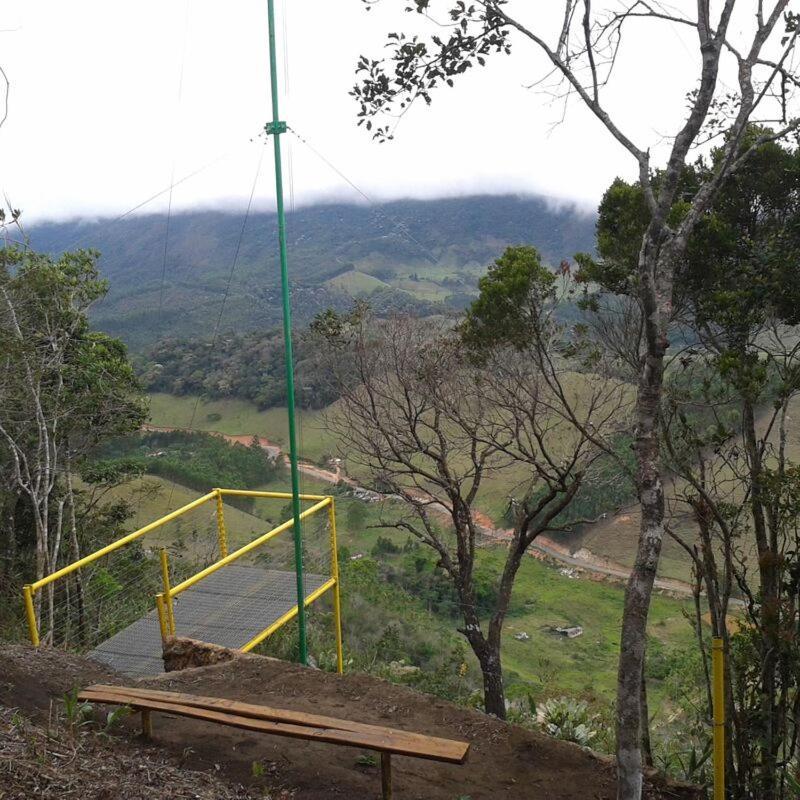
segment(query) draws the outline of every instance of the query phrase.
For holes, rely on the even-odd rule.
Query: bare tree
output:
[[[35,574],[37,579],[54,570],[65,549],[65,531],[72,557],[80,557],[72,474],[77,462],[100,438],[137,429],[147,412],[123,343],[89,329],[86,313],[89,306],[105,293],[106,285],[97,272],[96,255],[88,250],[65,254],[58,261],[23,248],[8,245],[0,251],[0,354],[3,370],[0,380],[0,451],[9,465],[10,484],[29,501],[35,535]],[[49,634],[54,624],[52,583],[47,593]]]
[[[18,292],[19,282],[7,274],[0,289],[1,310],[0,323],[3,345],[3,414],[0,423],[0,432],[10,459],[15,485],[29,498],[34,522],[36,547],[36,579],[42,578],[59,557],[65,499],[56,497],[55,492],[61,466],[59,442],[61,425],[64,421],[64,370],[66,350],[79,325],[78,316],[65,324],[64,309],[53,309],[49,315],[39,303],[48,302],[34,291]],[[14,258],[7,249],[5,255],[13,264]],[[27,324],[34,319],[44,326]],[[51,592],[49,618],[53,615]]]
[[[599,6],[589,0],[563,0],[559,29],[548,33],[547,15],[508,0],[444,3],[443,19],[435,19],[432,0],[413,0],[405,6],[437,23],[430,39],[400,32],[389,34],[388,56],[377,59],[362,57],[358,66],[360,80],[352,92],[360,104],[360,121],[382,138],[391,138],[393,131],[388,124],[373,127],[373,117],[404,114],[418,99],[429,104],[436,87],[449,85],[470,68],[484,65],[491,55],[508,53],[513,43],[526,43],[549,59],[552,77],[564,87],[563,97],[575,96],[635,160],[651,218],[640,246],[637,286],[643,311],[644,350],[639,371],[636,428],[637,483],[642,519],[636,561],[626,590],[617,693],[618,796],[622,800],[640,799],[642,788],[640,697],[647,617],[664,534],[665,504],[659,455],[659,412],[676,268],[686,252],[689,237],[724,182],[767,139],[781,139],[796,130],[800,121],[788,111],[798,82],[793,60],[800,26],[788,0],[748,2],[744,0],[696,0],[693,16],[647,0],[631,0]],[[653,164],[649,146],[636,143],[604,101],[624,38],[633,35],[654,37],[657,31],[679,25],[695,37],[698,69],[695,83],[687,94],[688,114],[675,128],[665,164]],[[679,217],[673,216],[681,174],[693,150],[713,138],[722,142],[722,155]],[[776,131],[743,146],[746,129],[755,114],[783,121]],[[735,67],[737,86],[732,92],[720,85],[720,70],[727,59]]]
[[[754,327],[733,352],[732,343],[718,331],[705,330],[703,354],[688,364],[683,379],[670,385],[661,422],[668,465],[677,477],[670,534],[691,557],[697,579],[706,592],[712,632],[726,641],[726,701],[730,749],[728,756],[728,781],[732,798],[780,798],[787,774],[797,762],[800,715],[798,625],[800,621],[800,526],[800,467],[787,448],[791,427],[790,406],[800,394],[800,347],[796,328],[772,321]],[[716,359],[725,358],[728,369],[720,379],[708,380]],[[708,658],[701,625],[696,628],[704,660]]]
[[[534,359],[520,358],[518,352],[496,352],[480,366],[468,357],[450,326],[404,317],[373,324],[361,317],[350,327],[328,326],[330,347],[347,347],[348,359],[339,353],[330,360],[348,365],[337,384],[341,397],[327,423],[336,431],[342,454],[352,471],[363,474],[403,503],[408,512],[385,523],[408,532],[438,554],[438,564],[454,586],[463,623],[461,629],[482,669],[486,711],[504,719],[506,713],[500,652],[501,634],[516,574],[531,543],[544,531],[563,529],[565,514],[601,451],[566,418],[560,398],[539,374]],[[505,562],[496,582],[496,598],[486,626],[477,607],[475,582],[476,550],[482,529],[475,502],[488,475],[522,464],[527,477],[511,499],[514,523]],[[590,392],[583,388],[580,409],[570,409],[599,436],[616,420],[620,397],[619,390],[599,381]]]

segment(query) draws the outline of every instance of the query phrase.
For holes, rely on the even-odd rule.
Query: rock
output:
[[[553,629],[555,633],[570,638],[576,638],[584,633],[582,626],[567,626],[565,627],[556,627]]]
[[[177,671],[193,667],[207,666],[232,660],[240,656],[239,652],[216,645],[187,638],[177,637],[171,637],[164,643],[163,652],[164,667],[166,672]]]
[[[401,661],[393,661],[388,665],[388,669],[391,675],[395,677],[402,677],[408,675],[416,674],[421,671],[419,667],[405,664]]]

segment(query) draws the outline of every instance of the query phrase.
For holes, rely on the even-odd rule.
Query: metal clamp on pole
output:
[[[284,121],[273,121],[265,124],[265,132],[269,135],[278,135],[287,132],[287,123]]]

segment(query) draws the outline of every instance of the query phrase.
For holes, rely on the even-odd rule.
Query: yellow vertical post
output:
[[[40,642],[36,617],[33,600],[33,592],[30,585],[23,586],[23,595],[30,640],[34,647],[38,647]]]
[[[222,491],[218,488],[214,490],[216,493],[216,509],[218,532],[219,550],[220,558],[226,557],[228,553],[227,533],[224,518],[224,507]]]
[[[169,634],[168,631],[168,622],[165,607],[163,593],[159,593],[156,597],[156,603],[162,642],[165,642]]]
[[[714,637],[712,641],[713,709],[713,746],[714,800],[725,800],[725,715],[724,692],[724,640],[720,637]]]
[[[166,616],[168,624],[168,631],[170,635],[175,635],[174,611],[169,576],[168,557],[166,549],[162,549],[160,554],[161,560],[162,579],[164,588],[163,596],[166,609]]]
[[[335,582],[333,587],[334,621],[336,633],[337,663],[337,670],[338,674],[343,674],[343,649],[341,615],[340,586],[338,560],[336,526],[335,501],[331,498],[329,509],[331,552],[331,576]]]

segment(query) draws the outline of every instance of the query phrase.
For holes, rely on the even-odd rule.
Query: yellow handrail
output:
[[[229,489],[223,489],[217,490],[223,495],[251,497],[260,497],[276,499],[292,499],[293,495],[290,493],[282,492],[260,491]],[[299,498],[304,501],[319,501],[327,498],[327,495],[300,494]]]
[[[197,583],[204,578],[236,560],[284,531],[293,527],[294,521],[288,520],[270,531],[209,566],[172,588],[171,593],[172,597],[176,596]],[[322,500],[301,513],[300,518],[302,520],[332,503],[332,497],[326,497]]]
[[[227,553],[227,533],[223,516],[222,499],[223,495],[291,500],[291,493],[216,488],[210,492],[153,522],[23,588],[23,598],[31,642],[39,646],[38,622],[34,602],[35,593],[45,586],[132,542],[184,514],[212,500],[216,501],[218,531],[221,559],[174,587],[170,587],[169,570],[166,550],[161,550],[161,567],[163,591],[155,597],[162,640],[175,633],[173,598],[215,572],[245,555],[293,526],[294,520],[288,520],[230,554]],[[343,671],[343,658],[340,593],[336,533],[335,505],[333,496],[303,494],[299,497],[305,501],[315,501],[313,505],[301,512],[300,519],[305,519],[323,509],[328,508],[332,557],[330,578],[305,598],[302,606],[307,606],[332,589],[336,635],[337,666],[339,673]],[[296,605],[252,639],[241,650],[249,651],[300,613]]]
[[[162,579],[164,590],[162,595],[165,605],[167,623],[167,627],[170,635],[175,635],[174,607],[172,599],[172,594],[170,585],[168,555],[166,549],[162,548],[160,552]]]
[[[329,509],[330,541],[331,549],[331,570],[334,583],[333,603],[334,607],[334,620],[336,639],[337,663],[337,670],[339,674],[343,674],[343,642],[341,618],[341,609],[340,586],[338,559],[338,550],[336,524],[335,503],[332,497]]]
[[[35,648],[40,645],[40,640],[35,610],[33,602],[33,592],[30,585],[23,586],[23,594],[27,621],[31,642]]]
[[[92,553],[29,585],[32,592],[36,592],[43,587],[112,552],[139,538],[149,532],[157,528],[212,499],[216,496],[215,492],[210,492],[161,518]]]
[[[724,640],[720,637],[713,637],[712,642],[713,706],[713,794],[714,800],[724,800],[725,796],[725,710],[724,687]]]
[[[296,605],[284,614],[241,648],[241,652],[248,652],[292,619],[298,614],[298,606]],[[332,588],[337,587],[337,581],[332,577],[305,598],[304,605],[309,606]],[[341,673],[343,669],[339,668],[337,672]]]

